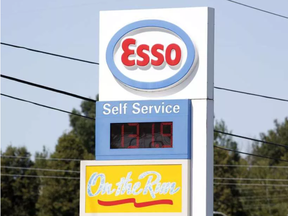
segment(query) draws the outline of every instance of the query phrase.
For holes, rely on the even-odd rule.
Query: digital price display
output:
[[[192,108],[190,100],[150,100],[148,101],[101,101],[96,103],[96,145],[95,154],[96,160],[125,160],[129,159],[133,160],[144,159],[187,159],[191,158],[191,118]]]
[[[112,123],[110,129],[110,149],[127,148],[172,148],[173,144],[173,122],[150,122],[148,123]]]

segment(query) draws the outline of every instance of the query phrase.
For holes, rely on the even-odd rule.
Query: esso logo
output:
[[[165,52],[164,49],[164,45],[160,44],[156,44],[151,47],[150,46],[146,44],[142,44],[137,47],[136,52],[137,55],[143,59],[141,60],[129,59],[129,56],[134,55],[135,55],[135,51],[129,48],[131,44],[132,45],[136,45],[136,40],[132,38],[128,38],[123,41],[122,45],[123,53],[121,58],[122,62],[125,66],[132,66],[136,65],[141,66],[146,66],[150,63],[154,66],[160,66],[164,63],[164,59],[166,61],[168,65],[173,66],[174,66],[178,65],[181,59],[181,49],[179,45],[175,44],[171,44],[166,47]],[[157,58],[157,60],[151,59],[150,58],[148,54],[143,51],[151,52],[152,55]],[[172,51],[175,51],[175,55],[174,59],[172,59]],[[164,51],[165,55],[164,57],[163,54],[159,51]]]
[[[106,61],[110,70],[116,79],[126,86],[139,90],[148,91],[153,91],[165,89],[172,87],[180,83],[189,76],[195,63],[195,48],[189,36],[179,27],[169,22],[158,20],[144,20],[129,24],[121,29],[113,36],[108,45],[106,53]]]

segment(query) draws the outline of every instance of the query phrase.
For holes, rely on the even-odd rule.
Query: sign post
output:
[[[96,161],[81,161],[80,196],[80,216],[123,215],[129,215],[182,216],[213,216],[213,96],[214,45],[214,10],[210,8],[178,8],[176,9],[163,9],[120,11],[108,11],[100,12],[100,62],[99,89],[100,101],[96,103]]]

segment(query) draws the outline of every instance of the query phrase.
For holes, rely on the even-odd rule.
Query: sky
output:
[[[288,99],[288,66],[287,61],[288,39],[288,19],[279,17],[244,7],[226,0],[179,0],[175,1],[167,0],[147,0],[143,1],[129,0],[52,0],[48,1],[28,0],[1,0],[1,42],[13,44],[73,57],[98,62],[99,36],[99,10],[141,9],[208,6],[215,9],[215,86],[239,90]],[[94,98],[98,92],[98,66],[8,47],[1,45],[1,73],[10,76],[70,92],[87,97]],[[19,146],[25,146],[33,154],[37,151],[41,151],[44,146],[52,153],[55,149],[58,139],[62,134],[71,130],[69,123],[69,115],[11,99],[1,96],[1,149],[5,150],[8,145]],[[215,116],[217,120],[223,119],[233,133],[251,137],[259,138],[259,134],[274,128],[274,120],[281,122],[288,116],[288,103],[232,93],[215,89]],[[74,108],[80,109],[81,100],[8,80],[1,78],[1,92],[13,96],[69,111]],[[273,1],[269,0],[241,0],[242,3],[283,15],[288,17],[288,0]],[[245,140],[235,139],[240,145],[241,150],[249,150],[250,143]]]

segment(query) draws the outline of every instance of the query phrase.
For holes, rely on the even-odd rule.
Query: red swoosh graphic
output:
[[[157,200],[145,202],[139,203],[137,203],[135,198],[130,198],[128,199],[124,199],[112,201],[106,201],[98,200],[98,204],[104,206],[109,206],[120,205],[129,203],[133,203],[136,208],[147,207],[147,206],[158,205],[164,204],[169,205],[173,205],[173,201],[168,199]]]

